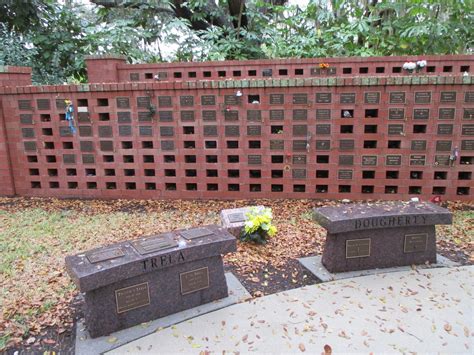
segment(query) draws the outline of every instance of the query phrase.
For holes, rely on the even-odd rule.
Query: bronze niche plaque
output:
[[[261,155],[248,155],[248,164],[251,165],[260,165],[262,163],[262,159]]]
[[[411,150],[420,151],[425,151],[426,149],[426,141],[424,140],[415,140],[411,141]]]
[[[435,158],[435,165],[440,166],[449,166],[449,155],[436,155]]]
[[[139,81],[139,73],[130,73],[130,81]]]
[[[240,213],[232,213],[228,215],[229,222],[232,223],[236,223],[245,222],[246,219],[244,213],[238,212]]]
[[[50,110],[50,100],[48,99],[37,99],[37,108],[40,110]]]
[[[293,151],[303,151],[307,150],[307,145],[309,143],[305,140],[294,140],[292,144]]]
[[[440,108],[439,111],[439,119],[442,120],[453,120],[455,117],[455,108]]]
[[[321,150],[323,151],[330,150],[330,140],[316,140],[316,150]]]
[[[388,119],[391,120],[403,120],[405,116],[404,112],[406,111],[402,108],[390,108],[389,111]]]
[[[303,93],[299,93],[297,94],[293,94],[293,104],[306,104],[308,103],[308,99],[307,94]]]
[[[354,148],[354,144],[355,144],[354,140],[350,139],[341,139],[343,140],[339,140],[339,149],[342,150],[353,150]]]
[[[474,124],[465,124],[467,125],[462,125],[462,129],[461,133],[462,135],[473,136],[474,134]]]
[[[424,155],[410,155],[410,166],[424,166],[426,161],[426,156]]]
[[[132,134],[132,126],[124,125],[120,125],[119,128],[119,136],[131,136]]]
[[[159,117],[159,121],[162,122],[169,122],[173,121],[173,111],[159,111],[158,115]]]
[[[292,178],[295,179],[305,179],[306,177],[306,169],[292,169]]]
[[[208,267],[201,268],[186,272],[180,274],[180,280],[181,294],[184,295],[195,292],[201,290],[209,288],[209,272]]]
[[[115,294],[117,309],[118,314],[149,305],[150,303],[149,285],[148,281],[143,283],[139,284],[116,290],[115,289]]]
[[[202,113],[202,120],[205,121],[216,121],[216,116],[217,118],[216,111],[212,110],[203,110]]]
[[[158,99],[158,106],[161,107],[172,107],[172,97],[170,96],[159,96]]]
[[[139,135],[142,136],[151,136],[153,135],[153,131],[152,126],[139,126]]]
[[[247,120],[250,121],[261,121],[262,119],[262,111],[258,110],[247,110]]]
[[[415,104],[429,104],[431,101],[431,92],[415,92]]]
[[[341,180],[351,180],[353,177],[353,171],[351,170],[339,170],[338,173],[338,179]]]
[[[180,105],[183,106],[194,106],[194,97],[189,95],[185,96],[180,96]]]
[[[466,151],[474,151],[474,140],[462,140],[461,145],[461,150]]]
[[[129,98],[127,97],[117,97],[116,100],[116,104],[117,108],[130,108]]]
[[[33,119],[31,114],[20,114],[20,123],[23,124],[33,124]]]
[[[236,110],[228,110],[224,111],[224,117],[225,121],[238,121],[239,117],[239,112]]]
[[[317,124],[316,127],[316,134],[324,135],[328,135],[331,134],[331,126],[328,124]]]
[[[293,125],[293,136],[306,136],[308,132],[307,125]]]
[[[380,93],[378,92],[368,92],[364,93],[364,103],[367,104],[378,104],[380,101]]]
[[[236,136],[240,136],[240,127],[238,126],[225,126],[225,136],[232,137]]]
[[[205,106],[206,105],[215,105],[216,103],[215,96],[213,95],[204,95],[202,96],[201,97],[201,105]]]
[[[470,91],[472,92],[466,92],[464,96],[464,100],[466,103],[470,103],[474,102],[474,91]]]
[[[316,103],[331,103],[332,99],[332,94],[330,93],[317,93],[316,96]]]
[[[99,126],[98,129],[99,137],[111,137],[113,136],[112,127],[110,126]]]
[[[449,92],[441,92],[440,97],[440,101],[443,103],[455,102],[456,100],[456,93],[455,91],[451,91]]]
[[[386,158],[386,165],[389,166],[399,166],[401,165],[402,157],[401,155],[387,155]]]
[[[465,108],[463,111],[463,120],[474,120],[474,108]]]
[[[270,120],[272,121],[276,121],[283,120],[284,118],[284,110],[270,110]]]
[[[140,108],[149,108],[151,103],[151,98],[147,96],[145,97],[137,97],[137,107]]]
[[[270,94],[269,101],[270,104],[273,105],[280,105],[284,104],[284,94]]]
[[[405,103],[405,99],[406,95],[405,92],[391,92],[389,98],[389,103],[392,104],[396,104]]]
[[[213,136],[217,136],[218,134],[218,127],[216,126],[207,126],[207,125],[203,127],[203,135],[206,137]]]
[[[377,164],[377,156],[362,156],[362,166],[376,166]]]
[[[118,123],[127,123],[131,122],[131,113],[129,112],[117,112],[117,117]]]
[[[330,120],[331,118],[331,110],[329,109],[317,109],[316,112],[316,120]]]
[[[252,136],[260,136],[261,134],[261,126],[247,126],[247,135]]]
[[[144,255],[170,248],[176,247],[178,244],[172,237],[172,235],[161,235],[130,242],[134,248],[139,254]]]
[[[346,259],[355,258],[366,257],[370,256],[371,239],[369,238],[365,238],[367,239],[358,239],[346,240]]]
[[[181,121],[190,122],[196,121],[195,120],[195,112],[190,110],[180,111]]]
[[[188,240],[203,238],[204,237],[214,235],[214,232],[213,232],[206,228],[195,228],[193,229],[185,230],[181,232],[180,233],[181,236]]]
[[[436,151],[437,151],[446,152],[444,151],[450,152],[451,150],[452,145],[452,141],[437,141],[436,144]]]
[[[293,110],[293,120],[307,120],[307,110],[305,109],[297,109]]]
[[[403,133],[404,129],[404,125],[402,124],[395,124],[391,125],[388,125],[388,135],[400,135]]]
[[[449,124],[439,124],[437,128],[437,134],[440,135],[452,135],[453,133],[453,125]]]
[[[86,256],[90,263],[94,264],[95,263],[106,261],[125,256],[125,254],[122,249],[120,247],[116,248],[109,248],[91,252],[86,254]]]
[[[413,119],[429,119],[429,114],[430,110],[428,109],[414,109],[413,112]]]
[[[20,110],[32,110],[31,101],[32,100],[18,100],[18,106]]]
[[[293,155],[292,159],[292,163],[298,165],[305,165],[307,163],[307,159],[306,155]]]
[[[343,155],[339,156],[339,165],[342,166],[352,166],[354,163],[354,156],[352,155]]]
[[[227,105],[238,105],[240,102],[240,97],[233,95],[225,95],[224,99],[224,103]]]
[[[428,234],[410,234],[409,235],[405,235],[404,242],[404,253],[422,252],[426,251],[427,247]]]
[[[351,104],[355,103],[355,93],[343,93],[341,94],[340,95],[340,103],[343,104]]]
[[[283,150],[284,148],[284,140],[270,140],[270,149],[273,150]]]
[[[140,111],[142,112],[138,112],[138,121],[141,122],[151,122],[152,120],[152,113],[149,111]]]

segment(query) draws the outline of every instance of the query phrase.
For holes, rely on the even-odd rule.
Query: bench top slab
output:
[[[367,203],[347,204],[335,206],[315,208],[313,212],[313,219],[326,229],[329,233],[338,233],[371,229],[422,226],[452,223],[452,215],[450,211],[437,205],[427,202],[411,202],[390,201],[379,203]]]
[[[191,261],[203,259],[236,251],[236,238],[224,229],[216,225],[209,225],[196,228],[175,231],[157,235],[143,237],[132,240],[117,243],[107,246],[90,250],[86,252],[66,257],[65,261],[67,272],[81,292],[86,292],[129,278],[149,272],[155,271]]]

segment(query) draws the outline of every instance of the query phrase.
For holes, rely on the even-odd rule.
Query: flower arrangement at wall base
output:
[[[253,242],[259,244],[265,244],[269,237],[273,237],[277,233],[277,229],[272,223],[273,217],[271,208],[252,208],[246,215],[246,221],[243,229],[240,236],[240,240],[246,242]]]
[[[405,70],[409,73],[412,74],[415,70],[418,74],[418,72],[422,71],[423,68],[426,67],[427,63],[426,60],[420,60],[415,63],[416,62],[405,62],[402,67]]]

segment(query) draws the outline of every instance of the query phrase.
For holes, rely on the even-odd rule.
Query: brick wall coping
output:
[[[254,60],[241,60],[219,61],[195,62],[152,63],[140,64],[120,64],[117,66],[119,70],[128,69],[163,68],[192,67],[222,67],[240,65],[268,65],[283,64],[287,65],[296,64],[309,64],[326,63],[330,64],[357,63],[363,62],[368,63],[399,62],[402,64],[408,61],[426,60],[429,66],[431,60],[438,62],[445,60],[448,61],[470,61],[474,60],[474,55],[465,55],[431,55],[395,56],[373,57],[338,57],[324,58],[276,59]],[[96,60],[101,58],[92,58]]]
[[[84,56],[84,59],[87,60],[99,60],[104,59],[102,60],[113,59],[126,60],[127,58],[126,56],[117,54],[103,54],[101,55],[88,55]]]
[[[15,66],[0,66],[0,73],[15,73],[26,74],[30,74],[32,73],[32,69],[31,67]]]
[[[223,80],[174,81],[162,82],[105,83],[101,84],[61,85],[28,86],[10,87],[0,87],[0,94],[15,94],[85,92],[118,91],[168,90],[223,89],[290,87],[321,87],[352,86],[425,85],[469,85],[474,84],[474,76],[452,75],[454,76],[429,76],[409,75],[407,76],[392,76],[356,77],[342,78],[338,77],[328,78],[274,79],[267,79]]]

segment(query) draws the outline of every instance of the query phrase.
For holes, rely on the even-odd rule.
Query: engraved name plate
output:
[[[339,156],[339,165],[342,166],[352,166],[354,163],[354,156],[352,155],[343,155]]]
[[[402,124],[396,125],[388,125],[388,135],[400,135],[403,133],[404,127]]]
[[[156,236],[135,241],[131,242],[132,245],[136,250],[139,254],[144,255],[148,254],[162,250],[172,248],[178,246],[178,243],[169,235],[164,235],[160,236]]]
[[[317,93],[316,96],[316,103],[331,103],[332,98],[332,94],[330,93]]]
[[[370,237],[365,239],[360,239],[346,240],[346,259],[353,258],[367,257],[370,256],[370,251],[371,241]]]
[[[474,108],[465,108],[463,111],[463,120],[474,120]]]
[[[328,124],[317,124],[316,127],[316,134],[323,135],[329,135],[331,132],[331,126]]]
[[[449,124],[439,124],[437,128],[437,134],[440,135],[451,135],[453,132],[453,125]]]
[[[340,103],[343,104],[351,104],[355,103],[355,93],[342,93],[344,94],[340,94]]]
[[[293,155],[292,159],[292,163],[294,164],[301,165],[305,165],[307,163],[307,159],[306,155]]]
[[[474,140],[462,140],[461,145],[461,150],[466,151],[473,151],[474,149]]]
[[[150,304],[149,283],[145,282],[117,290],[115,292],[117,311],[118,314],[149,305]]]
[[[440,100],[442,103],[455,102],[456,100],[456,92],[454,91],[450,91],[452,92],[441,92],[440,99]]]
[[[293,151],[305,151],[307,148],[307,141],[305,140],[294,140],[292,144]]]
[[[411,143],[411,150],[419,151],[423,151],[426,150],[426,141],[424,140],[413,140]]]
[[[20,110],[32,110],[31,101],[32,100],[18,100],[18,106]]]
[[[228,215],[228,219],[230,223],[238,223],[243,222],[247,219],[246,218],[244,214],[245,213],[232,213]]]
[[[173,112],[171,111],[159,111],[158,116],[159,114],[159,121],[162,122],[169,122],[173,121]]]
[[[339,170],[338,173],[338,179],[341,180],[351,180],[353,176],[353,171],[351,170]]]
[[[386,165],[389,166],[399,166],[401,165],[401,161],[402,159],[401,155],[387,155],[386,158]]]
[[[293,104],[307,104],[308,102],[307,94],[293,94]]]
[[[260,165],[262,160],[261,159],[261,155],[248,155],[248,164],[251,165]]]
[[[131,113],[129,112],[117,112],[117,118],[119,123],[130,123],[131,121]]]
[[[195,229],[191,229],[180,232],[180,235],[186,239],[190,240],[195,239],[203,238],[204,237],[214,235],[214,233],[208,229],[206,228],[193,228]]]
[[[159,96],[158,99],[158,106],[161,107],[171,107],[172,105],[172,100],[171,96]]]
[[[50,110],[50,100],[48,99],[37,99],[37,106],[39,110]]]
[[[204,136],[217,136],[218,134],[218,130],[217,126],[204,126],[203,129]]]
[[[188,272],[180,273],[180,282],[181,294],[184,295],[192,293],[201,290],[209,288],[209,271],[207,266],[202,268],[196,269]]]
[[[431,92],[415,92],[415,103],[418,104],[429,104],[431,101]]]
[[[273,150],[283,150],[284,148],[284,140],[270,140],[270,149]]]
[[[238,105],[240,102],[240,97],[238,97],[234,95],[225,95],[224,99],[224,103],[227,105]]]
[[[225,136],[240,136],[240,133],[239,126],[225,126]]]
[[[380,101],[380,93],[378,92],[366,92],[364,95],[364,103],[367,104],[378,104]]]
[[[109,248],[101,250],[91,252],[86,254],[86,256],[89,262],[93,264],[95,263],[102,262],[107,260],[111,260],[116,258],[123,257],[125,254],[123,250],[119,247],[117,248]]]
[[[474,91],[470,91],[472,92],[466,92],[464,96],[464,100],[466,103],[470,103],[474,102]]]
[[[329,109],[317,109],[316,112],[316,120],[330,120],[331,118],[331,110]]]
[[[474,135],[474,124],[465,124],[467,125],[462,125],[462,129],[461,134],[464,135],[470,136]]]
[[[139,73],[130,73],[130,81],[139,81]]]
[[[147,97],[137,97],[137,107],[140,108],[149,108],[151,103],[151,101],[150,97],[146,96]]]
[[[354,148],[354,140],[344,139],[343,139],[339,141],[339,149],[342,150],[353,150]]]
[[[261,134],[261,126],[247,126],[247,135],[252,136],[260,136]]]
[[[239,112],[236,110],[228,110],[224,111],[224,117],[225,121],[238,121],[239,117]]]
[[[307,125],[293,125],[293,136],[306,136],[308,131],[307,128],[308,128]]]
[[[195,116],[194,111],[187,110],[185,111],[181,111],[180,113],[181,117],[181,121],[190,122],[194,121],[195,120]]]
[[[270,120],[272,121],[276,121],[283,120],[284,118],[284,110],[270,110]]]
[[[449,164],[449,155],[436,155],[435,158],[435,165],[444,166],[448,166]]]
[[[447,120],[451,120],[455,118],[455,108],[440,108],[439,111],[439,119],[441,120],[445,119]]]
[[[436,144],[436,151],[446,151],[450,152],[451,150],[452,145],[452,141],[437,141]]]
[[[215,96],[213,95],[204,95],[202,96],[201,97],[201,103],[203,106],[206,105],[215,105],[216,103]]]
[[[183,106],[189,107],[194,105],[194,97],[192,96],[186,95],[188,96],[180,96],[180,105]]]
[[[403,108],[390,108],[389,111],[388,119],[393,120],[403,120],[405,116],[404,112],[405,112]]]
[[[376,166],[377,164],[377,156],[362,156],[362,165],[365,166]]]
[[[330,140],[316,140],[316,150],[321,150],[325,151],[330,149]]]
[[[295,179],[305,179],[306,177],[306,169],[292,169],[292,178]]]
[[[210,110],[203,110],[202,113],[202,117],[203,121],[216,121],[216,111]]]
[[[284,94],[270,94],[270,96],[269,101],[271,105],[277,105],[284,104]]]
[[[413,118],[416,119],[429,119],[429,109],[414,109],[413,112]]]
[[[307,120],[307,110],[305,109],[296,109],[294,110],[293,111],[293,119],[296,120]]]
[[[427,250],[427,234],[411,234],[409,235],[405,235],[404,242],[404,253],[422,252]]]
[[[390,104],[396,104],[405,103],[405,99],[406,95],[405,92],[391,92],[390,95],[389,100]]]
[[[421,166],[425,165],[426,157],[425,155],[410,155],[410,166]]]
[[[116,100],[116,104],[117,108],[129,108],[130,106],[129,98],[127,97],[117,97]]]

